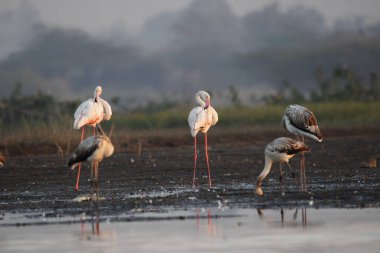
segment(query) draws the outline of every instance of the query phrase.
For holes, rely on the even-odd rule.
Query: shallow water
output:
[[[95,209],[90,213],[85,213],[77,217],[51,217],[47,214],[3,214],[0,224],[0,252],[127,252],[251,252],[255,251],[270,252],[378,252],[380,244],[380,209],[313,209],[309,208],[265,210],[255,209],[238,209],[196,208],[183,211],[164,210],[160,212],[138,212],[116,216],[103,216]]]

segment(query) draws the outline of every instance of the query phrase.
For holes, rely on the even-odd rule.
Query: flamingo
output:
[[[112,117],[112,112],[111,107],[108,102],[101,98],[100,97],[102,90],[102,86],[96,86],[94,93],[94,98],[90,98],[79,105],[74,114],[74,119],[73,128],[78,129],[82,128],[81,141],[82,143],[84,136],[84,127],[87,125],[93,127],[93,133],[95,137],[95,127],[103,120],[108,120]],[[75,189],[78,192],[81,167],[81,164],[79,164],[78,171],[77,179]]]
[[[302,106],[295,104],[288,106],[285,110],[282,120],[282,126],[297,137],[297,140],[304,142],[304,137],[310,138],[319,142],[322,142],[323,137],[318,125],[316,118],[312,112],[308,109]],[[305,159],[303,151],[301,154],[300,171],[301,191],[306,191],[307,189],[306,181],[305,164]]]
[[[100,131],[101,135],[93,136],[87,138],[83,141],[77,146],[68,162],[68,166],[71,166],[71,169],[73,169],[80,165],[83,161],[91,162],[95,170],[91,170],[91,181],[94,186],[98,189],[98,165],[103,159],[111,156],[114,151],[114,147],[110,140],[104,133],[98,124],[98,131]]]
[[[210,96],[207,92],[203,91],[198,91],[195,96],[195,99],[199,106],[194,107],[189,114],[188,121],[190,128],[191,134],[194,138],[194,164],[193,183],[193,187],[195,187],[196,164],[197,160],[197,145],[196,136],[199,131],[204,132],[205,148],[205,153],[208,172],[209,185],[211,188],[211,179],[209,163],[207,143],[207,132],[211,126],[216,124],[218,120],[218,115],[214,108],[211,105],[210,100]]]
[[[309,151],[309,147],[302,142],[286,137],[280,137],[271,142],[266,146],[265,151],[265,164],[264,168],[262,172],[259,176],[256,183],[256,188],[255,193],[260,196],[264,194],[261,187],[262,182],[269,173],[273,163],[278,161],[280,164],[280,175],[281,173],[280,180],[282,184],[282,167],[281,163],[285,162],[288,166],[291,171],[289,163],[289,159],[299,152]]]

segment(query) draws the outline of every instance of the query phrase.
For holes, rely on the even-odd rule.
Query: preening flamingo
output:
[[[264,195],[261,186],[262,182],[269,173],[273,163],[278,161],[280,164],[280,180],[282,185],[282,180],[283,174],[281,162],[285,162],[291,170],[289,163],[289,159],[299,152],[309,151],[309,148],[303,142],[297,141],[293,139],[285,137],[281,137],[276,139],[267,145],[265,149],[265,166],[262,172],[259,176],[256,183],[256,188],[255,193],[258,195]]]
[[[211,188],[211,177],[209,163],[207,137],[207,132],[211,126],[216,124],[218,120],[218,115],[214,108],[211,105],[210,96],[207,92],[203,91],[198,91],[195,96],[195,100],[199,106],[197,106],[191,110],[189,114],[188,121],[190,128],[191,134],[194,138],[194,164],[193,183],[193,187],[195,187],[196,168],[197,156],[197,145],[196,136],[199,131],[204,132],[205,148],[205,153],[208,172],[209,185]]]
[[[298,140],[302,140],[304,143],[304,137],[310,138],[319,142],[322,142],[323,137],[318,125],[316,118],[312,112],[308,109],[302,106],[295,104],[288,106],[285,110],[282,120],[283,127],[293,134],[296,135]],[[301,167],[300,171],[301,191],[306,191],[307,189],[306,177],[305,166],[305,159],[303,151],[301,154]]]
[[[112,117],[112,112],[111,107],[108,102],[101,98],[100,97],[102,90],[102,86],[96,86],[94,93],[94,98],[90,98],[79,105],[74,114],[74,119],[73,128],[78,129],[82,128],[81,141],[82,143],[84,136],[84,127],[87,125],[93,127],[93,132],[95,137],[95,127],[103,120],[108,120]],[[77,191],[79,187],[79,183],[81,167],[81,164],[79,164],[78,171],[77,179],[75,189]]]
[[[93,136],[87,138],[83,141],[77,146],[68,162],[68,166],[71,166],[71,169],[73,169],[78,166],[79,166],[81,162],[87,161],[92,163],[94,170],[91,170],[91,180],[93,187],[94,185],[97,190],[98,186],[98,165],[103,159],[111,156],[114,151],[114,147],[110,140],[104,133],[102,129],[97,125],[98,129],[101,133],[101,135]]]

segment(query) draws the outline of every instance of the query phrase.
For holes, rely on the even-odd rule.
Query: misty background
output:
[[[193,103],[193,96],[198,89],[212,91],[214,104],[221,105],[228,104],[231,94],[237,93],[242,102],[248,104],[257,102],[257,98],[285,88],[284,84],[290,84],[308,96],[317,86],[316,75],[330,76],[338,67],[350,68],[354,71],[358,79],[365,81],[375,74],[380,74],[380,21],[374,13],[378,13],[380,2],[368,0],[359,3],[367,7],[357,13],[353,10],[358,1],[317,1],[317,5],[304,1],[229,1],[225,0],[159,1],[160,9],[150,1],[139,1],[147,4],[133,14],[131,19],[123,19],[123,13],[129,16],[128,4],[123,5],[118,1],[102,1],[98,6],[92,1],[63,1],[35,1],[18,0],[0,2],[0,77],[1,97],[10,97],[17,86],[22,95],[36,94],[41,91],[60,100],[72,100],[92,97],[95,86],[99,83],[103,86],[103,97],[125,108],[140,106],[153,101],[172,100]],[[111,22],[108,16],[114,12],[115,16]]]

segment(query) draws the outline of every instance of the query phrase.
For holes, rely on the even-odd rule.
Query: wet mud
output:
[[[193,148],[190,141],[188,146],[166,147],[143,147],[140,157],[137,151],[120,152],[105,160],[100,165],[98,194],[105,199],[96,201],[97,210],[103,215],[116,215],[149,212],[162,212],[169,209],[184,210],[201,207],[220,208],[302,208],[306,207],[319,208],[342,207],[346,208],[359,207],[380,207],[380,166],[370,168],[369,163],[377,159],[380,152],[380,136],[372,131],[353,136],[345,135],[325,139],[322,143],[307,141],[312,151],[306,154],[306,172],[309,192],[300,192],[299,177],[299,156],[294,157],[290,163],[296,173],[296,178],[292,179],[290,171],[286,169],[285,188],[283,192],[279,180],[279,165],[275,164],[263,184],[264,196],[256,196],[254,192],[256,179],[264,167],[264,148],[273,136],[261,136],[252,144],[241,142],[229,145],[213,140],[212,134],[209,135],[209,152],[213,187],[209,189],[202,139],[198,140],[199,148],[196,188],[192,188],[193,159]],[[66,157],[49,155],[45,156],[12,157],[4,168],[0,169],[0,226],[6,214],[23,214],[24,218],[53,217],[77,217],[94,207],[94,201],[77,202],[72,200],[78,197],[88,196],[91,192],[89,179],[90,175],[90,164],[83,165],[79,191],[75,193],[74,188],[77,172],[66,167]],[[22,225],[18,219],[6,225]]]

